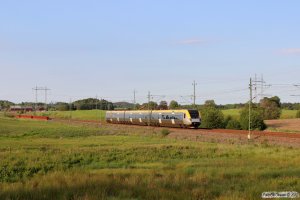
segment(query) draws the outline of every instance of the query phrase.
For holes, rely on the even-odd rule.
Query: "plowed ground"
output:
[[[266,124],[267,124],[269,128],[281,131],[293,131],[300,132],[300,119],[281,119],[279,120],[266,120]]]

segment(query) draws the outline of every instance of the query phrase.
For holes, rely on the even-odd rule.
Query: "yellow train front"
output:
[[[106,111],[106,121],[109,123],[123,124],[144,125],[158,126],[169,127],[177,127],[186,128],[190,127],[197,128],[201,125],[201,118],[198,110],[186,110],[144,110],[130,111],[132,110],[124,111]]]

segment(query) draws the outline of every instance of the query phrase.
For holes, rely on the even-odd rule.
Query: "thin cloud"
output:
[[[203,44],[207,42],[206,40],[200,39],[186,39],[184,40],[179,41],[176,43],[183,45],[190,45]]]
[[[281,49],[279,52],[280,54],[285,55],[300,55],[300,48],[283,48],[285,49]]]

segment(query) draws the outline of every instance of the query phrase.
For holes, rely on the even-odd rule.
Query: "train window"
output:
[[[189,112],[191,116],[191,118],[195,119],[198,118],[199,118],[199,112],[196,110],[189,110]]]

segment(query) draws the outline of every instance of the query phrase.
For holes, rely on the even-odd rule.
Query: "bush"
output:
[[[223,123],[223,127],[226,127],[229,122],[230,121],[234,118],[230,115],[228,115],[225,119]]]
[[[298,112],[297,110],[296,117],[296,118],[300,118],[300,109]]]
[[[210,106],[205,106],[201,111],[201,116],[202,120],[201,127],[204,128],[224,128],[224,116],[222,112],[218,109],[214,107]]]
[[[4,112],[4,116],[6,117],[13,118],[16,116],[12,113],[6,112]]]
[[[227,122],[226,129],[230,129],[239,130],[241,129],[241,125],[239,121],[235,119],[231,119]]]
[[[261,108],[257,108],[253,107],[251,111],[251,126],[252,130],[255,129],[259,130],[263,130],[266,129],[266,125],[264,122],[264,110]],[[249,111],[247,107],[246,107],[241,111],[240,118],[240,124],[242,129],[244,130],[248,130],[249,128]]]
[[[170,133],[169,129],[162,129],[161,132],[162,135],[165,136],[169,135]]]

